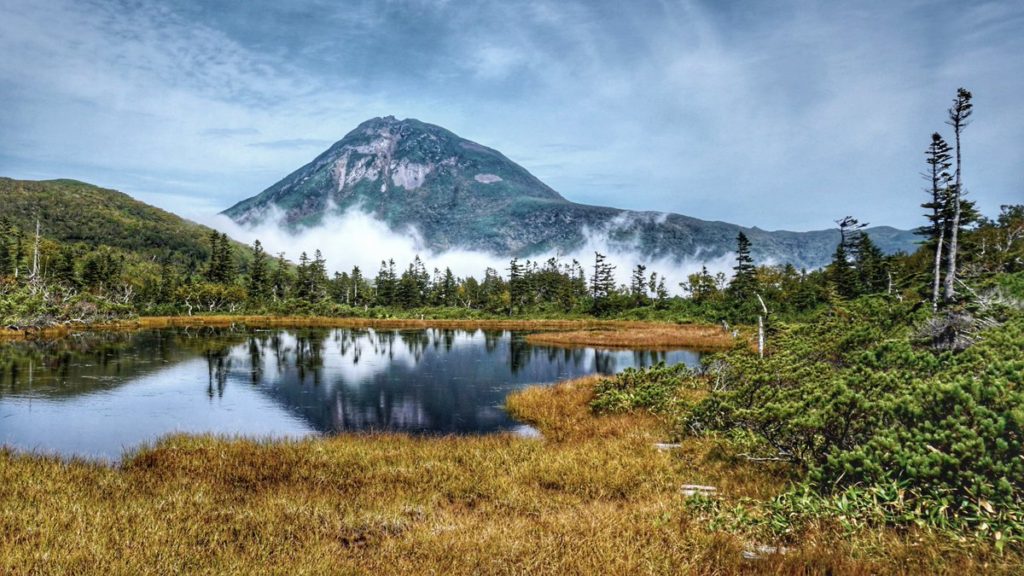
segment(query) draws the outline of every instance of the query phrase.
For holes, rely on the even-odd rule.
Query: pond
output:
[[[422,434],[471,434],[531,430],[510,418],[502,408],[506,395],[527,385],[560,381],[595,373],[614,374],[628,367],[650,366],[659,362],[697,364],[700,353],[689,351],[608,351],[589,348],[567,349],[528,344],[522,332],[436,329],[418,330],[206,328],[84,333],[53,341],[0,343],[0,443],[18,450],[116,460],[126,451],[173,433],[206,433],[263,438],[279,438],[356,431],[395,431]]]

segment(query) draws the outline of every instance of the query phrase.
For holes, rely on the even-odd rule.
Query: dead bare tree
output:
[[[40,222],[37,216],[33,253],[33,261],[32,270],[29,279],[29,283],[34,293],[38,292],[40,284],[39,269],[38,265],[39,263],[40,226]]]
[[[765,323],[769,313],[768,309],[763,299],[759,293],[755,293],[763,311],[763,315],[759,314],[758,317],[758,350],[760,358],[764,358],[765,340]]]

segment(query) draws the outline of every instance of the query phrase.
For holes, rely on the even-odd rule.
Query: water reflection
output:
[[[501,408],[507,393],[529,384],[562,380],[594,373],[612,374],[630,366],[646,366],[660,362],[697,364],[699,354],[691,352],[569,350],[528,344],[523,333],[505,331],[328,329],[264,330],[206,328],[202,330],[166,330],[82,335],[49,343],[12,343],[0,345],[0,442],[21,448],[117,458],[121,450],[175,431],[281,436],[348,431],[386,430],[438,434],[486,433],[516,426]]]

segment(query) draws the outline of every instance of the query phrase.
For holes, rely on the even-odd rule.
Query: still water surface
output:
[[[351,431],[396,431],[431,434],[486,433],[524,428],[501,409],[507,394],[530,384],[555,382],[594,373],[612,374],[632,366],[647,366],[659,362],[697,364],[697,352],[603,351],[585,348],[571,350],[527,344],[524,333],[450,330],[242,329],[205,328],[81,334],[53,342],[0,343],[0,443],[21,450],[116,460],[127,450],[176,432],[280,438]]]

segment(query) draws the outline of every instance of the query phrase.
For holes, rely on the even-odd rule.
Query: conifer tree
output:
[[[516,307],[520,306],[524,298],[525,285],[523,268],[519,263],[517,258],[512,258],[508,269],[509,273],[509,290],[510,300],[508,314],[512,315]]]
[[[210,282],[219,282],[220,275],[218,254],[219,256],[220,234],[215,230],[211,230],[209,237],[210,251],[210,255],[204,277]]]
[[[273,297],[277,300],[283,300],[290,296],[291,276],[287,263],[284,252],[278,254],[276,261],[276,265],[271,278],[271,285],[273,293]]]
[[[204,277],[211,283],[228,284],[234,282],[236,274],[230,241],[226,235],[212,230],[209,237],[210,249],[210,256]]]
[[[574,259],[570,266],[571,286],[571,290],[574,301],[578,301],[586,297],[587,293],[587,283],[584,268],[578,260]]]
[[[951,107],[948,111],[949,115],[947,123],[954,128],[955,150],[955,171],[951,190],[950,207],[952,215],[950,226],[950,240],[945,281],[945,298],[947,302],[953,301],[956,296],[955,284],[957,269],[957,255],[963,207],[962,200],[964,193],[962,182],[961,156],[961,136],[963,131],[969,123],[969,119],[973,112],[972,93],[961,87],[958,91]]]
[[[692,300],[697,303],[703,303],[714,299],[718,295],[719,289],[717,279],[708,272],[706,266],[702,266],[701,272],[689,275],[687,283],[683,286],[689,293]]]
[[[351,305],[351,299],[352,291],[351,280],[348,273],[340,272],[335,271],[333,279],[329,282],[329,292],[332,300],[336,303],[340,304]]]
[[[169,303],[174,302],[175,295],[181,282],[177,268],[164,261],[161,265],[159,277],[159,284],[157,288],[156,301],[159,303]]]
[[[859,282],[859,292],[865,294],[875,294],[885,291],[888,286],[888,264],[884,255],[867,234],[860,234],[858,240],[856,270]]]
[[[407,309],[418,307],[422,305],[422,298],[419,286],[418,273],[414,264],[410,263],[408,267],[401,276],[397,286],[395,299],[398,306]]]
[[[369,294],[367,283],[359,267],[354,265],[350,274],[351,290],[351,303],[354,305],[360,305],[365,303]]]
[[[268,290],[270,286],[270,281],[268,270],[267,255],[258,239],[254,241],[252,249],[252,262],[250,266],[248,289],[251,298],[257,301],[263,301],[267,296]]]
[[[221,282],[225,284],[230,284],[234,282],[236,278],[237,272],[234,262],[233,255],[233,249],[230,241],[225,233],[220,234],[220,243],[218,257],[219,262],[218,266],[221,272]]]
[[[102,247],[87,254],[83,260],[81,279],[84,285],[101,293],[111,288],[124,272],[124,255],[116,255],[107,245]]]
[[[657,287],[655,290],[656,298],[659,306],[664,306],[667,300],[669,295],[668,291],[666,287],[666,280],[663,275],[659,280]]]
[[[309,273],[308,280],[309,284],[308,291],[308,296],[311,301],[318,301],[322,300],[326,297],[327,293],[328,276],[326,268],[326,262],[320,250],[316,249],[314,252],[314,257],[309,267]]]
[[[728,291],[735,302],[745,303],[755,295],[757,281],[756,276],[756,269],[750,252],[752,244],[743,232],[739,232],[737,236],[736,264],[733,268],[734,275],[729,285]]]
[[[415,298],[418,306],[425,305],[429,297],[430,287],[430,276],[426,268],[419,255],[416,255],[411,268],[415,285],[416,293]]]
[[[387,261],[382,260],[380,269],[374,283],[376,291],[376,301],[378,305],[387,306],[392,306],[395,302],[395,294],[397,286],[397,278],[395,270],[395,261],[392,259]]]
[[[634,301],[634,305],[638,307],[646,305],[648,301],[647,294],[647,285],[646,266],[638,263],[635,267],[631,278],[630,291]]]
[[[61,284],[68,287],[77,287],[79,283],[76,271],[76,256],[74,248],[68,244],[62,244],[59,249],[56,257],[51,267],[51,275],[52,279]]]
[[[450,268],[446,267],[440,286],[439,292],[441,305],[447,307],[456,305],[457,287],[458,282]]]
[[[858,274],[853,264],[857,259],[857,253],[863,228],[868,226],[850,215],[836,221],[840,231],[840,241],[834,254],[832,262],[829,266],[829,276],[836,288],[837,293],[844,298],[854,298],[860,293]]]
[[[311,294],[310,289],[311,281],[310,260],[307,253],[303,251],[300,256],[298,264],[296,268],[296,273],[293,286],[293,292],[295,296],[300,299],[310,299]]]
[[[932,303],[933,311],[938,307],[941,278],[941,267],[945,245],[945,237],[950,221],[950,177],[948,170],[951,165],[950,148],[939,133],[933,133],[931,143],[926,151],[926,162],[929,167],[928,172],[923,175],[929,182],[928,192],[930,196],[929,201],[920,205],[927,210],[928,225],[920,228],[916,232],[927,237],[929,244],[934,246],[932,289]]]
[[[615,266],[608,263],[605,255],[595,252],[594,274],[591,283],[591,295],[595,312],[601,312],[605,310],[607,303],[607,299],[611,296],[615,289],[614,278],[614,272]]]

